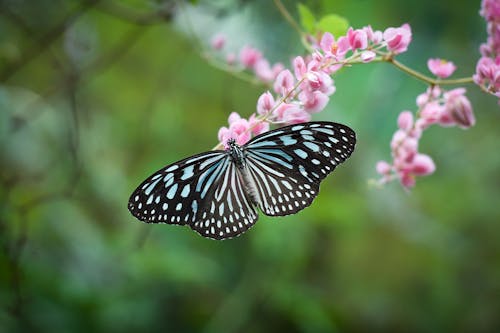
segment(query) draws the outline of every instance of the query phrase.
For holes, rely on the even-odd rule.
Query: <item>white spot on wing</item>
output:
[[[177,190],[178,186],[177,184],[174,184],[169,190],[166,195],[168,199],[173,199]]]

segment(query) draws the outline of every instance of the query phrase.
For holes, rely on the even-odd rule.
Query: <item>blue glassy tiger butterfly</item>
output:
[[[220,240],[238,236],[254,225],[258,218],[257,207],[267,216],[282,216],[296,213],[310,205],[318,193],[320,182],[353,152],[356,141],[355,132],[345,125],[324,121],[297,124],[276,129],[257,136],[245,144],[240,146],[232,139],[227,142],[228,148],[200,153],[164,167],[147,178],[132,194],[129,200],[128,209],[137,219],[149,223],[164,223],[180,225],[187,225],[204,237]]]

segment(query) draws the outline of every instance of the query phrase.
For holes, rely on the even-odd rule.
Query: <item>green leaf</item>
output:
[[[334,14],[326,15],[320,19],[316,26],[317,29],[324,32],[329,32],[333,34],[336,38],[340,36],[345,35],[349,26],[348,20],[341,16]]]
[[[306,31],[310,33],[314,32],[315,28],[315,24],[316,20],[313,13],[312,12],[307,6],[301,3],[298,3],[297,5],[299,16],[300,22],[302,26]]]

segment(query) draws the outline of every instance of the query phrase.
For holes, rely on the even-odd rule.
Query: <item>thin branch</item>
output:
[[[431,85],[451,85],[469,83],[473,83],[473,78],[469,77],[454,79],[436,79],[425,75],[403,64],[392,57],[383,58],[383,60],[393,64],[397,68],[402,71],[414,77]]]
[[[208,54],[205,54],[201,57],[206,60],[208,64],[217,69],[226,72],[231,75],[245,82],[249,83],[253,85],[260,85],[265,84],[254,76],[237,68],[217,60],[217,59]],[[266,86],[270,87],[269,85]]]

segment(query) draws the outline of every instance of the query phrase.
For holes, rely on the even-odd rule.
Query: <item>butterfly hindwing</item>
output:
[[[211,191],[207,195],[208,199],[203,202],[203,206],[199,207],[200,214],[197,220],[190,227],[204,237],[216,239],[223,239],[237,236],[244,232],[254,225],[258,217],[258,214],[251,197],[246,191],[246,187],[242,177],[233,163],[229,163],[224,173],[215,181]]]

